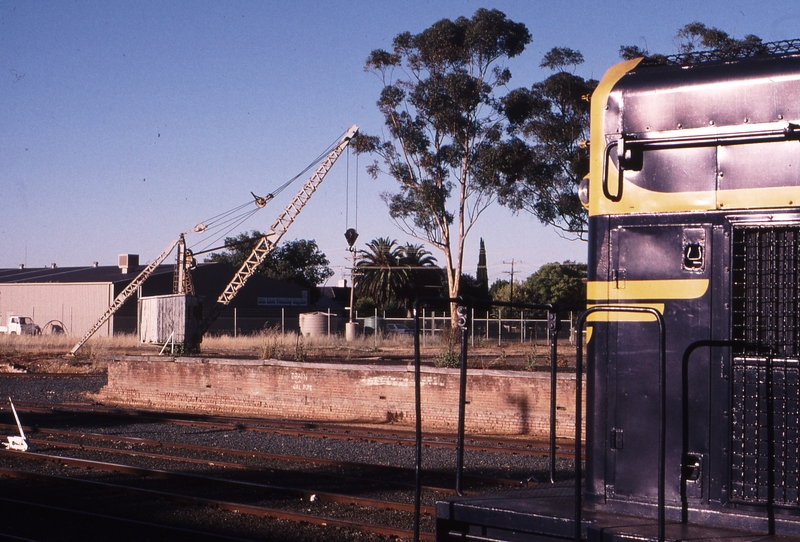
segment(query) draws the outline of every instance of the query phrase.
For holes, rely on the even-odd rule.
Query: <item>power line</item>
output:
[[[510,291],[509,302],[513,303],[514,299],[513,297],[514,289],[514,283],[515,263],[518,263],[514,258],[510,262],[506,261],[503,262],[504,266],[510,264],[511,268],[510,272],[508,271],[504,271],[505,274],[510,274]]]

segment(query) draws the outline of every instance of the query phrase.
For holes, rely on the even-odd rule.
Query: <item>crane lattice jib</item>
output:
[[[72,349],[69,354],[74,355],[91,336],[110,318],[166,258],[178,243],[180,239],[176,239],[170,243],[166,249],[152,262],[142,270],[114,300],[107,310],[101,317],[83,337]]]
[[[201,334],[205,334],[222,311],[234,298],[247,281],[251,277],[270,251],[275,247],[333,166],[357,132],[359,127],[353,125],[347,131],[343,137],[280,215],[266,234],[259,239],[256,245],[237,273],[220,295],[210,313],[201,325]]]

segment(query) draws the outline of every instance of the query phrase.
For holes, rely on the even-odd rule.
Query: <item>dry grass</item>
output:
[[[206,336],[197,355],[212,358],[221,358],[381,364],[412,364],[414,353],[412,337],[398,335],[361,337],[349,342],[340,336],[306,337],[291,333],[283,334],[277,331],[266,331],[259,334],[234,337],[228,335]],[[135,335],[119,335],[112,337],[93,337],[72,357],[66,355],[79,339],[63,335],[27,336],[14,336],[0,335],[0,372],[19,371],[42,372],[104,372],[108,362],[120,356],[157,356],[163,345],[139,344]],[[549,365],[548,350],[544,345],[535,346],[531,344],[482,342],[469,345],[469,367],[484,369],[542,370]],[[442,365],[443,356],[453,362],[453,349],[439,339],[427,337],[420,351],[425,364]],[[560,356],[574,360],[574,349],[565,343],[560,349]],[[567,364],[566,360],[560,360],[559,365]]]

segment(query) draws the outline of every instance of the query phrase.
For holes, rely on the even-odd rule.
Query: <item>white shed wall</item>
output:
[[[73,336],[81,336],[87,332],[104,313],[114,300],[113,283],[0,283],[0,316],[4,323],[10,314],[29,316],[41,327],[51,320],[58,320],[64,324],[66,332]],[[111,336],[113,332],[113,316],[94,335]]]
[[[196,312],[201,305],[201,301],[199,297],[181,294],[144,297],[139,299],[139,340],[143,343],[164,343],[171,338],[177,343],[185,343],[187,335],[191,337],[197,330],[199,322]]]

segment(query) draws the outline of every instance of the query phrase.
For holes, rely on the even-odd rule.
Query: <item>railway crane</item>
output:
[[[258,241],[248,257],[220,295],[198,328],[199,342],[220,314],[230,303],[270,252],[274,249],[326,176],[358,131],[358,127],[354,124],[347,131],[268,230]],[[178,264],[181,269],[181,278],[176,279],[180,293],[186,293],[187,276],[184,234],[189,232],[184,232],[179,238],[171,242],[160,255],[141,271],[131,282],[114,300],[107,310],[71,350],[67,355],[73,356],[96,331],[102,327],[109,319],[170,254],[176,246],[179,247]],[[257,206],[263,208],[273,196],[260,197],[253,195]],[[200,223],[191,232],[202,232],[206,227]]]
[[[354,124],[346,132],[340,141],[322,162],[318,168],[275,221],[267,233],[260,238],[248,257],[220,295],[209,313],[200,325],[199,332],[201,337],[205,334],[220,314],[230,303],[267,256],[275,247],[313,194],[349,143],[358,131],[358,127]],[[266,203],[266,199],[256,197],[256,203],[262,205]]]

